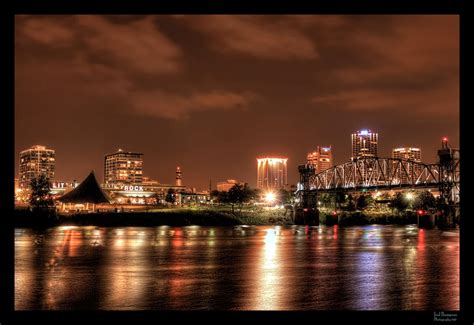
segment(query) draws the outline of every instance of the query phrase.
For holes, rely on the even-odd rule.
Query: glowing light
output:
[[[361,130],[360,133],[362,135],[368,135],[368,130]]]
[[[446,141],[444,142],[448,141],[448,138],[447,137],[443,137],[443,141]]]
[[[273,192],[269,192],[265,194],[265,200],[270,203],[274,201],[275,199],[276,198],[274,193]]]
[[[59,229],[60,230],[62,231],[69,230],[77,228],[77,226],[60,226]]]
[[[414,199],[414,194],[410,192],[405,194],[406,199],[410,201]]]

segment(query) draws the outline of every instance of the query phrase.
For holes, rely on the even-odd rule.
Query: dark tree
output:
[[[356,208],[353,196],[350,193],[347,198],[347,210],[350,211],[355,211]]]
[[[244,185],[240,184],[236,184],[229,190],[228,195],[228,200],[231,205],[232,211],[233,214],[234,212],[234,205],[238,205],[240,208],[240,213],[242,208],[243,203],[250,201],[251,198],[252,200],[253,194],[254,192],[247,185],[247,184]]]
[[[365,209],[368,205],[369,203],[367,199],[366,195],[362,194],[357,199],[356,203],[357,209],[361,210]]]
[[[257,200],[263,196],[263,191],[260,189],[255,189],[251,190],[252,192],[251,199],[253,200]]]
[[[413,206],[414,209],[423,209],[427,210],[436,207],[436,200],[432,193],[428,191],[424,191],[420,193],[419,194],[415,199]]]
[[[217,190],[212,190],[210,194],[211,198],[213,199],[217,199],[217,198],[219,195],[219,191]]]
[[[54,206],[54,202],[49,194],[51,186],[48,178],[43,173],[37,177],[31,180],[30,185],[31,190],[30,205],[34,211],[46,211],[50,208]]]
[[[396,209],[399,212],[401,212],[407,209],[409,205],[409,203],[404,194],[400,192],[397,192],[394,197],[389,204],[392,209]]]
[[[219,191],[217,195],[217,201],[220,203],[229,203],[229,195],[227,191]]]
[[[291,196],[290,192],[284,189],[279,189],[276,194],[277,201],[281,203],[282,205],[291,203]]]
[[[167,193],[165,200],[166,202],[174,204],[176,202],[176,198],[175,194],[176,194],[175,190],[170,188]]]
[[[319,200],[324,207],[327,208],[328,208],[333,200],[333,196],[327,193],[323,193],[319,196]]]
[[[345,193],[343,192],[345,191],[338,190],[335,195],[335,204],[337,204],[337,208],[339,208],[340,209],[342,204],[345,204],[347,202],[347,198]]]

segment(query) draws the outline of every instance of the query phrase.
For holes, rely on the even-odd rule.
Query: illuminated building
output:
[[[188,205],[198,205],[207,204],[210,200],[210,193],[207,191],[197,192],[193,192],[183,191],[185,192],[181,192],[177,193],[177,197],[176,198],[179,203],[179,204]]]
[[[163,184],[146,176],[143,176],[140,183],[124,183],[120,184],[116,183],[107,183],[102,186],[110,196],[115,204],[132,204],[132,205],[165,203],[166,195],[171,188],[176,194],[187,190],[185,186],[173,184]],[[181,176],[181,170],[177,168],[177,173],[179,170],[179,176]],[[178,205],[180,203],[177,199]]]
[[[262,189],[276,189],[285,188],[287,185],[287,158],[257,158],[257,188]]]
[[[181,168],[178,166],[176,169],[176,180],[175,182],[176,186],[181,186],[182,184],[182,175]]]
[[[107,187],[119,187],[125,185],[133,185],[142,183],[143,163],[143,153],[126,152],[120,149],[115,153],[111,154],[105,156],[104,165],[104,182]]]
[[[402,147],[400,148],[396,148],[392,150],[392,158],[408,160],[417,162],[421,162],[421,150],[418,148]],[[403,183],[407,183],[408,179],[407,175],[404,173],[402,174],[402,178],[400,181]],[[411,173],[412,164],[404,164],[404,166],[408,173]],[[415,171],[416,172],[418,172],[420,168],[423,168],[420,166],[416,165],[415,167],[414,165]]]
[[[231,188],[237,184],[240,184],[237,180],[229,179],[224,182],[217,182],[217,190],[221,192],[222,191],[228,192]]]
[[[413,148],[403,147],[401,148],[397,148],[392,150],[392,158],[397,158],[416,161],[417,162],[421,162],[421,150],[418,148]]]
[[[314,166],[316,174],[317,173],[319,173],[332,167],[333,166],[332,149],[331,147],[323,147],[317,146],[316,151],[308,153],[307,158],[307,164],[310,164]]]
[[[378,137],[378,133],[373,133],[369,130],[360,130],[362,131],[357,131],[351,135],[352,143],[352,159],[360,158],[365,157],[376,157],[377,155]]]
[[[19,179],[19,186],[24,189],[28,188],[31,180],[38,177],[39,175],[44,174],[51,182],[54,178],[55,168],[55,151],[51,149],[48,149],[44,146],[36,145],[20,152]]]

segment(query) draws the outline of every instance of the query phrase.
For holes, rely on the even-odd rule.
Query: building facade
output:
[[[418,148],[404,147],[399,148],[392,149],[392,158],[407,160],[417,162],[421,162],[421,150]],[[418,165],[413,165],[408,163],[404,163],[403,165],[408,173],[412,173],[412,167],[417,174],[422,167]],[[407,175],[402,174],[401,183],[408,183],[409,180]]]
[[[107,187],[118,187],[126,185],[138,185],[142,184],[143,174],[143,153],[126,152],[120,149],[115,153],[106,155],[104,161],[104,185]]]
[[[288,184],[287,179],[287,164],[288,158],[257,158],[257,188],[265,190],[285,188]]]
[[[378,133],[374,133],[369,130],[361,130],[357,131],[351,135],[352,149],[352,159],[367,157],[377,157],[378,137]]]
[[[421,150],[418,148],[414,148],[403,147],[399,148],[396,148],[392,150],[392,158],[397,158],[401,159],[412,160],[417,162],[421,162]]]
[[[310,164],[314,166],[316,174],[317,173],[319,173],[332,167],[333,166],[332,149],[331,147],[323,147],[317,146],[316,150],[307,154],[307,164]]]
[[[24,189],[28,188],[31,180],[38,177],[39,175],[44,174],[51,182],[54,178],[55,174],[55,152],[53,149],[49,149],[44,146],[39,145],[35,145],[30,148],[20,152],[19,175],[19,188]]]

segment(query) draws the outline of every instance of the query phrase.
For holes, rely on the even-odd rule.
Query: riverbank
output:
[[[204,208],[195,208],[156,209],[140,212],[106,212],[67,214],[36,214],[26,210],[16,210],[14,218],[15,228],[46,228],[64,225],[93,226],[105,227],[126,226],[136,226],[149,227],[165,225],[174,226],[186,226],[190,225],[211,226],[256,225],[293,225],[292,212],[281,209],[249,208],[233,213],[228,209],[222,207]],[[336,214],[322,211],[319,216],[319,223],[323,225],[332,225],[349,226],[373,224],[396,224],[401,225],[418,223],[416,213],[409,211],[401,214],[387,213],[387,211],[355,211],[351,212],[343,211]]]
[[[228,211],[216,209],[173,209],[151,210],[144,212],[110,212],[88,213],[66,214],[36,214],[26,210],[15,210],[14,227],[21,228],[51,227],[63,225],[96,226],[103,227],[126,226],[159,226],[163,225],[176,226],[186,226],[190,225],[211,226],[254,225],[288,225],[293,223],[289,211],[285,216],[284,211],[276,210],[248,210],[240,212],[232,213]]]
[[[374,211],[344,211],[336,214],[321,212],[319,216],[320,224],[330,225],[337,224],[344,226],[369,225],[370,224],[394,224],[398,225],[417,224],[417,214],[413,211],[408,211],[401,213],[389,213],[385,211],[378,212]]]

